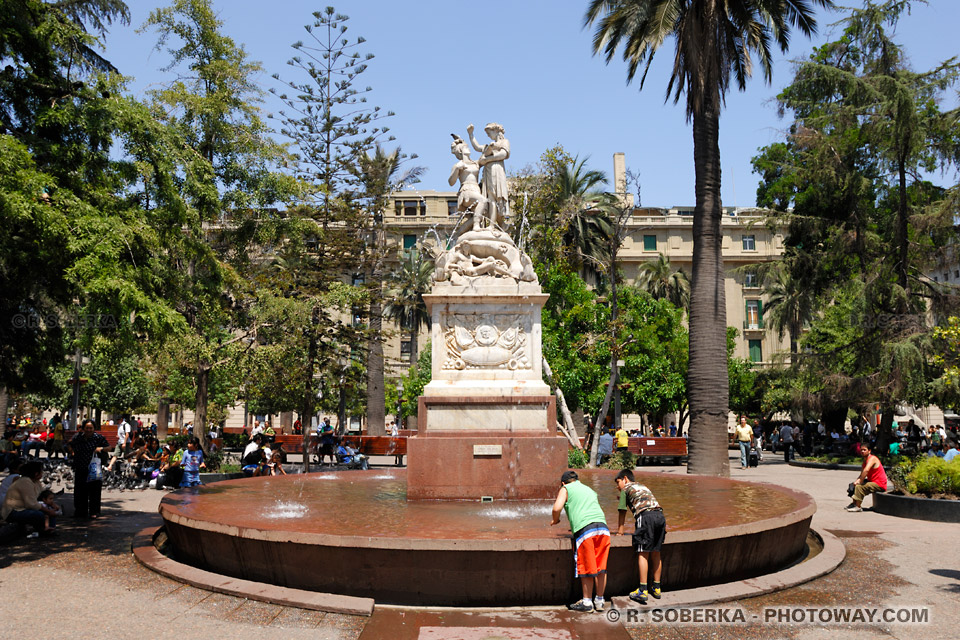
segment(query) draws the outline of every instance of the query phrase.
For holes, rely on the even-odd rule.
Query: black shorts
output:
[[[636,529],[632,537],[634,549],[638,552],[660,552],[665,538],[665,519],[662,510],[650,510],[641,513],[637,518]]]

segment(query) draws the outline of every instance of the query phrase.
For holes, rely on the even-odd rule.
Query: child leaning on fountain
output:
[[[619,472],[615,479],[616,484],[626,504],[634,514],[636,521],[636,527],[633,536],[633,545],[638,554],[640,584],[639,588],[629,594],[630,599],[643,604],[647,604],[648,593],[658,600],[662,596],[660,583],[662,567],[661,558],[661,548],[665,538],[665,520],[662,509],[652,492],[646,486],[636,482],[631,471],[626,469]],[[624,530],[625,508],[621,507],[619,511],[618,535],[622,535]],[[648,586],[648,570],[652,572],[653,582]]]
[[[583,595],[583,599],[569,606],[570,610],[583,612],[602,611],[604,607],[604,598],[610,538],[603,511],[599,504],[596,492],[579,482],[576,471],[568,470],[562,474],[560,489],[552,510],[552,525],[558,524],[561,511],[565,510],[573,536],[575,555],[576,576],[580,578]]]

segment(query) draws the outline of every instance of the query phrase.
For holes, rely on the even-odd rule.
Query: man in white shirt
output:
[[[254,436],[262,433],[263,431],[263,427],[260,422],[261,421],[255,421],[255,423],[253,429],[250,436]]]
[[[126,451],[132,446],[131,432],[132,430],[130,424],[122,416],[118,423],[117,430],[117,443],[112,457],[107,467],[108,470],[112,470],[118,458],[122,457]]]

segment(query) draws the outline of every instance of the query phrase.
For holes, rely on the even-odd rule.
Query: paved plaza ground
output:
[[[768,454],[760,468],[740,471],[736,452],[731,451],[732,477],[773,483],[809,492],[819,505],[812,527],[838,535],[848,549],[846,559],[836,571],[815,581],[779,592],[721,606],[742,608],[750,616],[772,607],[829,607],[928,608],[929,622],[921,625],[875,624],[683,624],[679,623],[611,624],[598,614],[571,614],[561,607],[503,611],[418,611],[379,606],[372,618],[308,611],[206,592],[159,576],[138,564],[129,550],[133,535],[144,527],[161,524],[156,509],[164,491],[105,492],[103,519],[81,524],[65,519],[56,538],[33,540],[22,539],[0,547],[0,617],[7,638],[139,638],[168,637],[332,639],[409,638],[517,639],[524,638],[647,638],[687,640],[702,638],[757,638],[826,639],[895,638],[954,639],[960,635],[960,525],[901,519],[869,512],[847,513],[845,487],[857,476],[854,472],[799,468],[785,465],[782,458]],[[684,467],[654,466],[643,470],[664,473],[684,473]],[[70,515],[73,503],[67,495],[62,501]],[[392,458],[373,461],[389,464]]]

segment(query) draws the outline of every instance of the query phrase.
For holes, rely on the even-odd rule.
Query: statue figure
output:
[[[452,169],[448,182],[452,187],[458,179],[461,185],[458,194],[458,211],[472,213],[473,217],[473,231],[480,231],[485,207],[485,200],[482,195],[478,180],[480,169],[479,164],[471,158],[469,146],[458,135],[452,134],[454,141],[451,145],[451,151],[458,160]]]
[[[537,282],[537,277],[529,257],[522,253],[507,233],[498,227],[504,223],[508,212],[506,175],[503,162],[509,155],[509,144],[503,134],[503,127],[493,122],[484,127],[492,142],[481,148],[473,136],[474,125],[467,126],[472,145],[482,154],[479,162],[470,158],[470,149],[460,136],[452,134],[451,152],[457,159],[448,180],[451,186],[459,180],[458,211],[473,214],[473,229],[461,234],[454,246],[437,257],[435,264],[434,282],[450,281],[453,285],[468,285],[477,280],[509,279],[520,282]],[[482,184],[477,183],[481,165],[483,169]]]
[[[508,188],[504,161],[509,158],[510,152],[509,142],[505,137],[503,127],[497,123],[489,123],[483,128],[492,142],[481,146],[473,135],[474,125],[470,124],[467,129],[470,140],[475,150],[481,153],[478,163],[483,168],[482,185],[482,193],[487,202],[483,208],[492,229],[504,224],[509,213],[508,198]]]

